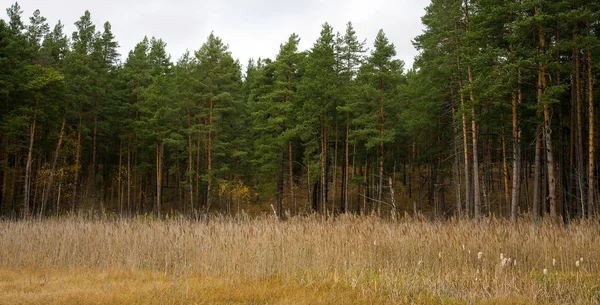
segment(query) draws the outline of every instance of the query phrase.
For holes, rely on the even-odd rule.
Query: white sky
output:
[[[344,32],[346,23],[351,20],[360,40],[367,39],[367,46],[371,47],[378,30],[383,28],[390,41],[396,46],[398,58],[404,61],[406,68],[410,68],[417,53],[410,40],[422,33],[421,17],[424,13],[424,8],[429,4],[429,0],[308,0],[304,1],[274,0],[201,0],[195,1],[173,0],[105,0],[101,1],[55,0],[24,0],[19,2],[23,12],[23,21],[27,23],[34,10],[39,8],[43,17],[47,17],[51,30],[59,19],[65,24],[65,34],[70,37],[75,28],[73,24],[88,9],[98,32],[106,20],[110,22],[124,61],[129,51],[145,36],[161,38],[167,43],[167,51],[171,54],[173,63],[188,49],[192,52],[200,48],[212,30],[228,45],[233,56],[245,66],[249,58],[274,58],[278,51],[280,44],[286,41],[290,34],[297,33],[301,37],[300,49],[310,49],[318,37],[323,23],[328,21],[336,32]],[[2,7],[7,8],[14,2],[6,1]]]

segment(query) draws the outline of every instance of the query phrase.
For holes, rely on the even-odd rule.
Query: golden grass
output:
[[[412,221],[388,221],[375,218],[361,218],[348,216],[326,221],[320,218],[296,218],[282,223],[271,219],[237,219],[217,218],[199,222],[184,220],[157,221],[143,218],[124,221],[90,221],[78,219],[47,220],[40,222],[0,222],[0,304],[464,304],[600,304],[600,225],[588,223],[563,227],[550,224],[512,223],[494,220],[435,223]]]

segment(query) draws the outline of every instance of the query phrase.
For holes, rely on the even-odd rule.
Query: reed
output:
[[[524,221],[517,223],[488,219],[479,222],[471,221],[427,222],[408,220],[391,221],[372,217],[343,216],[330,221],[317,217],[300,217],[281,222],[271,218],[213,218],[199,222],[185,219],[155,220],[144,218],[129,220],[96,221],[74,218],[38,221],[0,223],[0,304],[34,304],[43,299],[62,304],[88,303],[107,304],[276,304],[431,303],[598,304],[600,300],[600,225],[593,222],[561,227],[550,223],[534,224]]]

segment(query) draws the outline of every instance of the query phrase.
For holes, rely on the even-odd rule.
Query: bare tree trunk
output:
[[[92,156],[91,173],[90,182],[91,194],[92,200],[96,201],[96,180],[97,158],[97,124],[98,110],[97,108],[98,106],[96,102],[96,109],[94,115],[94,123],[92,141]]]
[[[47,204],[47,199],[53,187],[53,185],[55,174],[58,158],[64,135],[66,120],[68,109],[68,101],[64,111],[63,119],[60,130],[56,148],[51,167],[49,180],[47,184],[46,190],[43,192],[42,199],[41,207],[40,218],[43,216],[42,213],[45,209]]]
[[[162,192],[163,184],[162,186],[163,166],[163,160],[164,144],[162,140],[163,139],[159,139],[157,143],[156,154],[156,168],[157,166],[156,175],[156,193],[155,208],[155,212],[158,218],[162,217],[161,216],[162,198]]]
[[[196,162],[195,169],[196,167],[195,174],[195,186],[196,192],[195,201],[196,199],[195,206],[196,206],[198,211],[202,210],[201,209],[200,196],[200,167],[201,141],[201,136],[200,132],[198,132],[196,144]]]
[[[77,194],[79,175],[80,168],[81,150],[81,140],[82,118],[82,110],[80,105],[79,114],[79,119],[77,139],[76,148],[75,158],[74,177],[73,192],[72,201],[71,212],[74,213],[76,208],[77,202]]]
[[[593,64],[592,59],[591,46],[586,50],[587,56],[588,96],[589,133],[588,138],[589,138],[588,149],[589,158],[588,163],[588,206],[590,217],[595,209],[595,185],[596,181],[594,177],[595,167],[595,161],[594,135],[595,137],[594,129],[595,125],[594,112],[593,80],[594,77],[592,67]],[[590,22],[588,18],[587,23],[588,31],[590,31]]]
[[[335,207],[337,188],[337,176],[338,154],[338,142],[339,138],[338,135],[339,133],[338,124],[336,121],[335,136],[334,154],[333,173],[333,190],[331,207],[332,215],[335,215]]]
[[[510,203],[510,194],[509,177],[509,173],[507,157],[507,146],[506,131],[504,127],[501,128],[502,160],[502,171],[504,191],[504,199],[508,206]],[[516,99],[513,91],[512,99]],[[502,213],[499,215],[502,216]],[[501,204],[503,203],[498,203]]]
[[[326,194],[326,189],[327,179],[326,175],[327,157],[327,133],[324,118],[322,118],[321,121],[321,170],[320,175],[321,179],[320,184],[321,182],[321,192],[320,196],[321,204],[324,214],[327,215]]]
[[[475,104],[476,100],[474,95],[473,88],[472,71],[471,67],[468,67],[469,88],[470,94],[470,99],[473,105],[472,104],[471,112],[472,116],[471,121],[472,125],[471,129],[472,133],[473,148],[473,174],[474,206],[474,218],[479,219],[481,215],[480,187],[479,174],[478,146],[477,135],[477,125],[475,117],[476,117],[476,108]]]
[[[461,112],[462,118],[463,149],[464,157],[465,188],[465,213],[468,218],[472,209],[471,188],[471,182],[469,161],[468,138],[468,131],[466,115],[465,101],[464,90],[463,92],[464,86],[461,74],[461,64],[460,57],[461,56],[457,55],[457,62],[459,86],[459,91],[462,110]]]
[[[551,134],[551,117],[549,105],[545,104],[543,106],[544,120],[544,138],[547,162],[548,184],[548,197],[550,205],[550,218],[555,222],[557,218],[556,187],[553,156]],[[543,61],[539,61],[538,103],[542,105],[542,95],[546,87],[545,65]],[[541,26],[538,25],[538,31],[540,42],[540,54],[544,55],[545,43],[545,39],[544,32]]]
[[[290,193],[290,199],[291,217],[295,216],[297,212],[295,198],[294,190],[293,171],[293,152],[292,141],[288,142],[288,168],[289,172],[288,174]]]
[[[2,154],[0,158],[2,161],[2,189],[0,195],[0,214],[2,214],[4,206],[8,206],[8,186],[9,166],[8,157],[9,159],[8,146],[8,137],[4,135],[3,141],[3,145]]]
[[[577,196],[579,200],[581,218],[585,218],[586,212],[586,196],[584,168],[583,135],[582,127],[583,125],[583,116],[581,92],[581,66],[580,49],[575,47],[575,76],[574,80],[575,84],[575,94],[577,118],[576,137],[576,179],[579,196]]]
[[[212,181],[212,134],[213,114],[214,102],[211,96],[209,108],[209,130],[207,140],[207,172],[208,176],[207,187],[207,195],[206,193],[207,198],[206,213],[208,213],[210,209],[211,204],[211,200],[212,194],[211,195]],[[212,91],[211,94],[212,96]]]
[[[575,212],[578,204],[577,193],[577,184],[575,171],[576,169],[576,145],[577,140],[576,126],[577,122],[576,117],[576,89],[575,82],[576,76],[573,68],[570,77],[573,81],[571,81],[570,107],[569,138],[569,142],[568,171],[565,172],[565,180],[568,184],[565,190],[565,194],[567,207],[566,211],[569,217],[571,217],[576,214]],[[572,54],[576,54],[574,50]]]
[[[461,186],[461,172],[460,168],[461,158],[459,152],[459,147],[460,135],[458,130],[456,124],[453,124],[454,138],[453,136],[454,161],[455,159],[453,172],[454,178],[455,191],[456,203],[456,216],[459,220],[463,214],[462,209]],[[456,110],[453,102],[452,109],[452,113],[453,121],[456,121]],[[451,95],[454,96],[454,94]]]
[[[24,197],[23,218],[28,219],[30,215],[29,209],[30,207],[30,198],[31,194],[30,190],[31,186],[32,157],[35,134],[37,119],[37,112],[39,104],[41,97],[41,93],[38,92],[35,97],[36,101],[36,105],[34,111],[32,123],[30,129],[30,138],[28,150],[28,155],[26,163],[25,174],[24,193]]]
[[[192,120],[190,110],[189,112],[189,108],[187,112],[188,116],[188,128],[190,128],[190,132],[188,135],[188,167],[187,172],[189,187],[189,205],[190,211],[195,213],[194,196],[194,191],[193,178],[194,174],[193,149],[193,143],[191,131],[192,126]]]
[[[521,86],[522,82],[521,75],[521,70],[519,67],[518,74],[518,79],[519,85],[516,98],[514,91],[512,94],[512,126],[513,148],[513,162],[512,167],[513,173],[511,201],[511,213],[510,217],[513,222],[517,220],[520,195],[521,163],[521,150],[520,146],[521,130],[518,125],[518,105],[520,105],[522,100],[522,90]],[[537,148],[536,150],[536,157],[537,155]]]
[[[395,194],[393,186],[393,181],[392,177],[389,177],[388,179],[388,183],[390,190],[390,195],[391,205],[392,209],[391,214],[392,219],[396,220],[397,209],[395,201]]]
[[[346,126],[344,148],[344,161],[342,171],[342,195],[341,212],[345,214],[348,210],[348,196],[349,188],[348,190],[349,170],[349,113],[346,118],[347,122],[346,121]]]
[[[535,221],[539,220],[542,201],[541,187],[542,181],[542,140],[543,142],[541,127],[538,126],[536,130],[535,160],[534,163],[534,180],[533,201],[532,206],[533,214],[533,218]]]
[[[118,216],[122,217],[123,215],[123,197],[122,184],[123,186],[122,179],[122,172],[123,174],[122,167],[122,161],[123,145],[123,141],[121,138],[119,148],[119,155],[118,176],[118,181],[117,179],[118,184],[117,186],[118,190],[117,192],[119,211],[120,215]]]
[[[284,167],[285,169],[284,160],[285,160],[283,152],[280,152],[280,163],[278,176],[277,183],[277,211],[276,213],[278,218],[281,219],[283,216],[283,195],[284,189]]]
[[[193,180],[194,174],[193,149],[192,151],[193,146],[193,142],[191,134],[189,135],[188,136],[188,179],[190,191],[189,192],[189,207],[191,211],[195,211],[194,196],[194,184]]]

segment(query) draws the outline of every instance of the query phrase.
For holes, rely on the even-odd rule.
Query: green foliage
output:
[[[325,23],[310,50],[299,50],[300,37],[294,33],[282,43],[275,59],[250,59],[243,76],[240,65],[221,38],[211,33],[198,51],[186,53],[173,64],[163,39],[146,36],[123,58],[109,21],[98,32],[87,10],[75,23],[75,31],[67,37],[60,21],[51,28],[38,9],[24,23],[18,2],[7,8],[7,18],[0,21],[0,176],[12,185],[10,203],[20,202],[23,191],[17,182],[23,170],[34,114],[36,118],[32,183],[42,191],[54,153],[59,155],[57,172],[70,173],[62,178],[68,197],[75,188],[88,195],[94,187],[100,188],[90,205],[100,203],[143,214],[156,196],[158,158],[164,161],[164,197],[170,208],[188,211],[182,202],[192,201],[195,211],[212,197],[216,198],[218,187],[242,183],[268,194],[291,192],[291,185],[302,189],[302,196],[310,197],[321,191],[315,183],[324,176],[329,195],[340,186],[340,167],[346,168],[344,180],[353,184],[354,198],[372,196],[381,160],[385,165],[383,176],[390,176],[403,164],[402,176],[418,171],[418,177],[403,177],[403,190],[414,193],[417,180],[421,199],[427,196],[432,204],[441,195],[436,187],[458,182],[450,179],[465,174],[453,166],[462,162],[463,114],[468,146],[472,145],[471,120],[478,126],[480,160],[489,192],[499,188],[489,170],[511,155],[512,102],[519,96],[516,112],[524,162],[532,162],[534,141],[544,106],[549,106],[553,141],[575,154],[589,138],[576,139],[575,130],[589,128],[588,108],[589,92],[597,96],[600,4],[587,0],[567,1],[433,0],[422,18],[424,30],[412,43],[420,51],[411,70],[404,72],[404,63],[397,59],[396,47],[380,29],[369,52],[349,21],[341,34]],[[563,193],[573,194],[573,159],[561,151],[556,168],[562,169]],[[545,86],[538,97],[539,67],[544,67]],[[57,151],[59,138],[63,139],[69,152]],[[7,206],[0,200],[0,214],[7,214]],[[184,189],[194,197],[183,199]],[[53,189],[49,197],[59,197]],[[543,32],[546,44],[540,45]]]

